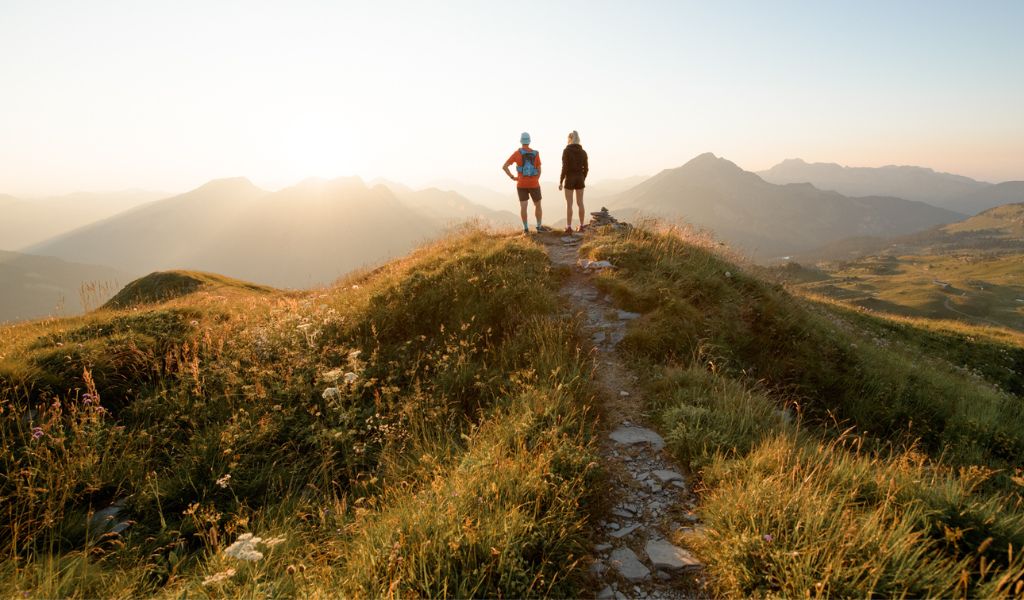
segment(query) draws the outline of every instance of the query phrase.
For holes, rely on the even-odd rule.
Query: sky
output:
[[[801,2],[670,1],[364,2],[293,0],[288,2],[228,1],[176,2],[0,0],[0,193],[26,196],[134,188],[183,192],[214,178],[244,176],[272,190],[312,177],[382,177],[420,187],[436,180],[457,180],[502,190],[512,185],[500,169],[527,130],[547,167],[544,179],[557,180],[559,155],[569,130],[579,130],[594,180],[654,174],[709,150],[749,170],[765,169],[788,157],[862,167],[910,163],[990,181],[1024,180],[1024,2],[867,1]]]

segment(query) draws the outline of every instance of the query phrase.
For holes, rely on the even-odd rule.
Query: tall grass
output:
[[[728,596],[854,596],[985,597],[1020,594],[1024,585],[1024,564],[1019,553],[1024,541],[1024,518],[1018,449],[1024,436],[1019,410],[1021,400],[942,360],[921,356],[917,331],[895,331],[899,344],[875,344],[877,332],[860,328],[826,309],[812,308],[721,255],[705,239],[689,240],[672,231],[659,233],[638,229],[625,236],[600,234],[582,251],[610,260],[620,268],[604,274],[600,283],[625,307],[644,312],[623,341],[637,368],[646,372],[647,392],[672,452],[699,476],[704,533],[683,536],[707,563],[713,590]]]
[[[0,596],[92,597],[266,595],[461,595],[470,592],[509,596],[579,593],[570,568],[579,560],[593,459],[588,430],[588,361],[578,353],[578,325],[557,317],[557,279],[542,251],[523,240],[468,230],[372,272],[309,293],[281,293],[219,278],[217,287],[142,298],[150,304],[16,326],[0,350],[0,462]],[[99,524],[88,517],[116,502],[124,508],[111,523]],[[113,534],[109,525],[124,521],[128,528]],[[157,282],[141,282],[140,290],[158,289]]]
[[[949,363],[924,356],[918,346],[878,346],[871,336],[858,335],[835,315],[809,309],[779,286],[767,283],[705,247],[688,243],[678,236],[635,229],[627,236],[602,237],[582,249],[597,258],[609,259],[621,268],[602,277],[601,282],[623,306],[647,313],[644,320],[632,329],[623,344],[636,357],[658,361],[666,358],[686,361],[695,356],[712,363],[723,373],[763,385],[800,406],[806,416],[820,420],[847,421],[877,437],[917,440],[929,454],[964,464],[981,463],[1009,467],[1024,453],[1024,417],[1020,398],[965,375]]]

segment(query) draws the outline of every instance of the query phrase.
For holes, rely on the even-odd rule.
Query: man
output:
[[[550,228],[542,224],[541,192],[539,181],[541,170],[541,161],[538,152],[530,148],[531,139],[529,133],[523,132],[520,140],[522,147],[513,153],[503,166],[504,172],[513,180],[517,182],[517,191],[520,203],[522,224],[525,233],[529,233],[527,211],[527,201],[532,198],[535,207],[536,227],[537,232],[551,231]],[[509,166],[516,164],[517,175],[513,175],[509,170]]]

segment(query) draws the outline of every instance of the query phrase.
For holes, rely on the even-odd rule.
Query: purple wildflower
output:
[[[44,435],[44,433],[41,427],[34,427],[31,434],[33,439],[36,440],[40,438]]]
[[[770,534],[765,534],[763,537],[764,540],[769,543],[773,541],[773,536]]]

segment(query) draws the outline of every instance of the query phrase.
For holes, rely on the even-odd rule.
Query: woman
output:
[[[589,171],[587,154],[580,144],[580,138],[578,132],[574,130],[568,136],[568,143],[562,154],[562,167],[559,186],[558,190],[564,189],[567,206],[567,222],[566,233],[572,233],[573,201],[573,192],[575,191],[579,214],[579,226],[578,231],[584,231],[584,216],[585,212],[583,199],[585,184],[585,179]]]

